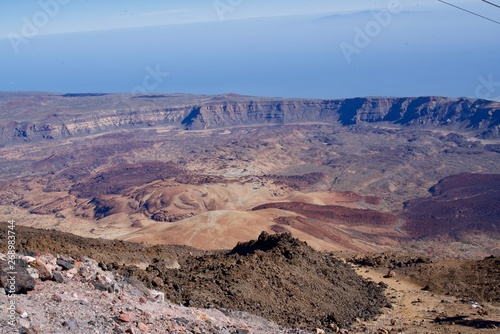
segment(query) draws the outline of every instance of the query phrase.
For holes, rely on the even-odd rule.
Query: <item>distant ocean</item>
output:
[[[422,95],[463,96],[474,97],[482,79],[491,76],[500,83],[500,68],[498,61],[500,53],[499,28],[490,22],[467,17],[458,12],[453,16],[442,17],[437,13],[418,12],[397,14],[377,20],[371,12],[344,15],[303,16],[192,24],[55,35],[37,36],[21,47],[18,54],[14,53],[7,38],[0,40],[0,91],[108,92],[187,93],[218,94],[231,92],[248,95],[284,97],[329,98],[364,96],[413,96]]]

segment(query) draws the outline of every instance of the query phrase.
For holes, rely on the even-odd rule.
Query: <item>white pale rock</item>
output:
[[[36,258],[29,256],[23,256],[22,259],[24,262],[29,264],[30,263],[36,260]]]

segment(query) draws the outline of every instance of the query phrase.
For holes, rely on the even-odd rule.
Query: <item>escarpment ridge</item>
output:
[[[103,133],[120,129],[143,128],[158,126],[173,126],[185,130],[201,130],[246,125],[273,125],[311,122],[338,123],[344,126],[359,124],[385,122],[408,126],[442,126],[470,130],[477,138],[490,139],[500,137],[500,102],[462,98],[426,97],[391,98],[379,97],[324,100],[269,98],[248,97],[231,94],[216,96],[184,95],[180,94],[135,96],[120,94],[54,94],[0,93],[0,109],[2,113],[0,124],[0,144],[17,142],[49,140]]]

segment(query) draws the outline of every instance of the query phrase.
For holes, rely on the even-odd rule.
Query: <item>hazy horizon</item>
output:
[[[379,2],[361,1],[354,4],[347,2],[293,1],[288,4],[219,0],[207,2],[193,1],[187,4],[177,1],[165,5],[147,1],[141,6],[128,1],[99,4],[92,0],[85,5],[80,1],[45,0],[29,5],[25,2],[3,4],[0,46],[0,55],[5,65],[0,68],[0,91],[33,91],[75,93],[97,92],[110,93],[166,93],[217,94],[232,93],[255,96],[313,98],[345,98],[361,96],[438,96],[496,99],[500,96],[500,69],[498,65],[500,25],[435,1],[401,2],[393,0]],[[500,9],[470,1],[452,2],[495,20],[500,20]],[[57,3],[52,7],[43,7],[39,3]],[[30,23],[38,33],[30,35]]]

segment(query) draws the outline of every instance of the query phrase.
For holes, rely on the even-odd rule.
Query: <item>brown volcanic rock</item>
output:
[[[363,200],[365,203],[373,205],[380,205],[382,203],[381,199],[375,196],[366,196],[368,197],[364,197]]]
[[[337,229],[334,225],[330,226],[318,223],[315,219],[310,219],[299,216],[290,217],[284,216],[274,218],[275,225],[271,225],[271,230],[277,233],[289,232],[288,227],[291,227],[295,229],[306,233],[309,235],[322,240],[329,240],[336,244],[355,251],[363,251],[362,249],[351,243],[349,235],[344,232]]]
[[[426,285],[429,291],[445,295],[451,295],[470,300],[481,302],[489,302],[500,303],[500,291],[497,286],[500,281],[500,258],[491,256],[478,261],[467,260],[463,261],[457,261],[451,260],[434,263],[421,264],[404,268],[403,273],[422,285]]]
[[[239,244],[229,253],[216,253],[209,255],[189,258],[178,270],[167,270],[152,263],[146,270],[147,275],[138,270],[133,271],[150,285],[159,278],[163,281],[161,289],[170,300],[187,305],[199,307],[217,307],[241,310],[268,318],[282,325],[306,328],[327,327],[333,322],[345,327],[359,318],[373,318],[388,303],[382,288],[373,282],[366,281],[356,274],[352,268],[328,254],[317,252],[289,234],[269,235],[263,232],[257,240]]]
[[[39,259],[34,260],[36,261],[30,262],[30,264],[29,265],[37,270],[40,278],[42,280],[47,280],[52,279],[53,276],[51,272],[44,262]]]
[[[325,220],[333,220],[346,223],[350,225],[383,226],[394,224],[397,220],[395,216],[373,210],[365,209],[358,209],[333,205],[318,205],[300,202],[277,202],[273,203],[267,203],[253,208],[252,210],[258,210],[274,208],[298,213],[310,218]]]
[[[476,174],[462,173],[464,174],[455,175],[447,177],[441,180],[434,186],[430,190],[433,196],[441,196],[450,199],[471,197],[481,193],[495,192],[500,191],[500,174]]]
[[[155,258],[179,259],[191,254],[202,254],[205,252],[186,246],[162,246],[164,245],[153,246],[114,240],[110,240],[91,238],[86,238],[63,232],[51,230],[35,229],[18,225],[16,229],[17,242],[16,247],[17,251],[30,253],[34,252],[45,253],[63,254],[80,260],[84,256],[90,257],[101,263],[106,264],[116,263],[119,264],[136,264],[150,261]],[[7,240],[7,229],[0,229],[0,239]],[[7,243],[0,244],[0,251],[7,252]],[[74,266],[78,269],[78,262],[75,261]]]
[[[275,184],[279,184],[282,183],[286,184],[293,189],[298,190],[302,190],[307,188],[324,180],[325,177],[323,173],[313,172],[315,173],[309,173],[301,175],[289,175],[291,176],[276,175],[268,176],[269,179],[275,180]]]
[[[457,235],[477,230],[483,231],[497,236],[500,231],[500,174],[469,174],[465,173],[447,177],[431,188],[432,197],[414,200],[407,203],[404,215],[407,223],[402,227],[415,237],[432,236],[442,234]]]
[[[156,212],[151,216],[151,220],[152,219],[159,222],[174,222],[188,218],[194,216],[194,214],[193,213],[183,214],[173,214],[168,212],[168,211],[163,210],[161,211]]]
[[[255,212],[271,209],[277,209],[285,211],[280,216],[273,218],[273,224],[266,227],[271,231],[279,233],[300,231],[313,238],[347,249],[358,251],[367,251],[364,245],[378,243],[386,245],[397,241],[401,236],[396,233],[393,228],[398,222],[397,218],[393,215],[368,209],[359,209],[335,205],[319,205],[301,202],[273,202],[256,206],[251,210]],[[346,193],[347,198],[353,197],[353,201],[358,201],[363,198],[358,195]],[[290,211],[300,215],[290,217]],[[352,234],[356,236],[357,241],[353,242]]]
[[[146,162],[138,164],[114,167],[96,175],[86,181],[77,184],[72,187],[70,193],[76,193],[84,197],[93,198],[101,195],[118,194],[126,189],[135,186],[139,186],[156,180],[160,180],[172,178],[188,173],[188,172],[176,164],[167,162]]]

